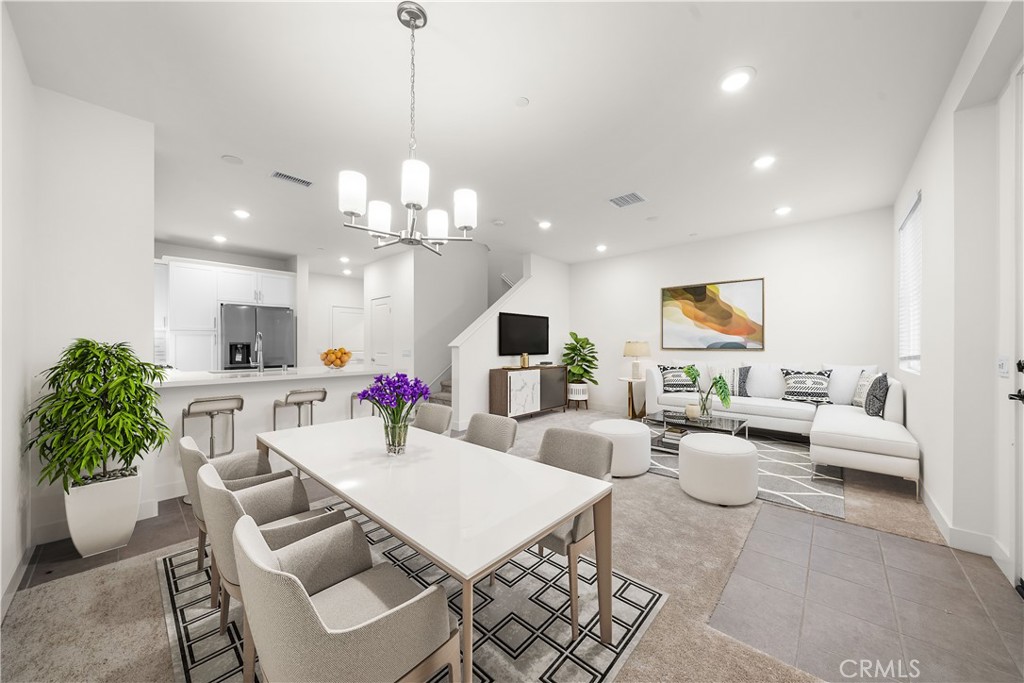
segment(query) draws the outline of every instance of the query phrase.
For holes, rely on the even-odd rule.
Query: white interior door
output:
[[[365,324],[365,314],[362,308],[339,306],[331,306],[331,341],[330,346],[334,348],[343,347],[353,353],[353,361],[361,362],[364,360]]]
[[[391,370],[394,360],[394,336],[391,305],[391,296],[371,300],[370,366],[381,371]]]
[[[1018,296],[1016,309],[1017,317],[1017,338],[1016,342],[1017,360],[1024,360],[1024,188],[1024,116],[1024,68],[1017,71],[1015,78],[1016,95],[1015,129],[1016,143],[1014,147],[1016,152],[1014,181],[1015,195],[1015,216],[1017,245],[1016,274]],[[1024,586],[1024,401],[1016,409],[1016,429],[1015,438],[1018,480],[1016,493],[1017,515],[1015,573],[1016,580]],[[1018,394],[1024,390],[1024,371],[1017,371],[1015,375]]]

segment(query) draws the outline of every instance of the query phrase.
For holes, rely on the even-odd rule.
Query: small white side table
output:
[[[638,419],[646,416],[645,410],[646,406],[642,405],[639,410],[636,410],[633,395],[633,383],[643,384],[646,380],[644,379],[637,379],[630,377],[620,377],[619,380],[627,383],[627,415],[629,419]]]

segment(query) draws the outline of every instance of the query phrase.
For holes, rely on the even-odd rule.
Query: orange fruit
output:
[[[333,361],[333,366],[336,367],[341,367],[342,365],[342,361],[339,359],[337,359]]]
[[[320,358],[321,360],[325,360],[327,355],[326,352],[320,354]]]

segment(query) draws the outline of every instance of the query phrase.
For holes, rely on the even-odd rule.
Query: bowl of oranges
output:
[[[320,358],[324,365],[330,368],[339,369],[344,367],[352,357],[352,353],[343,347],[337,348],[330,348],[320,354]]]

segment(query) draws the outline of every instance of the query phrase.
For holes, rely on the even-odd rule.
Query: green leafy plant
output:
[[[587,337],[581,337],[574,332],[570,332],[571,341],[566,343],[563,352],[562,361],[567,367],[568,383],[580,383],[589,382],[597,386],[598,382],[593,375],[598,366],[598,359],[596,347]]]
[[[26,445],[26,452],[36,446],[43,467],[39,481],[61,482],[66,493],[73,486],[133,474],[138,470],[133,463],[146,452],[161,447],[170,436],[170,431],[158,408],[160,397],[152,383],[166,379],[166,370],[157,365],[140,360],[127,343],[108,344],[80,338],[64,349],[58,362],[44,372],[44,389],[47,393],[38,399],[27,413],[26,423],[38,422]],[[110,462],[119,466],[111,470]]]
[[[688,365],[683,370],[684,374],[697,386],[701,413],[707,415],[711,415],[711,393],[715,393],[725,408],[729,408],[731,404],[731,396],[728,384],[721,374],[716,375],[711,379],[710,385],[705,393],[700,384],[700,371],[693,365]]]

